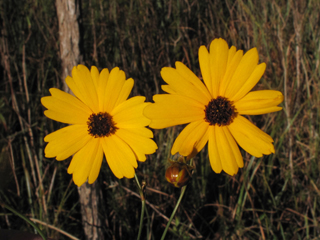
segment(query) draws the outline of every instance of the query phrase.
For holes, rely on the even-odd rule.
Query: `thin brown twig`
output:
[[[54,226],[49,224],[37,219],[33,218],[28,218],[32,221],[40,224],[56,231],[68,237],[73,240],[80,240],[80,239],[60,229]]]

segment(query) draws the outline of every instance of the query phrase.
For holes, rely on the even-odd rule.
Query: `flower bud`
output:
[[[193,167],[185,163],[184,159],[183,158],[176,161],[169,160],[170,164],[170,165],[167,169],[165,174],[166,180],[170,183],[175,187],[180,188],[188,183],[188,182],[191,178],[191,174],[190,171]]]

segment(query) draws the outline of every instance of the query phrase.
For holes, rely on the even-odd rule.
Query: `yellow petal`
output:
[[[239,149],[235,141],[226,127],[221,127],[215,126],[216,137],[217,145],[221,162],[222,168],[226,173],[232,176],[236,174],[238,171],[238,162],[240,162],[240,165],[243,166],[243,163],[241,163],[242,157]]]
[[[235,46],[231,46],[228,52],[228,55],[227,68],[231,65],[231,61],[232,62],[234,57],[237,52],[237,50]]]
[[[72,69],[72,74],[73,84],[69,77],[66,80],[67,84],[76,96],[90,108],[93,112],[97,112],[99,111],[98,107],[99,107],[98,97],[94,82],[93,82],[89,69],[83,65],[78,65]],[[71,85],[69,86],[68,81]]]
[[[267,113],[281,110],[283,108],[276,106],[279,104],[283,101],[283,96],[281,92],[272,90],[261,90],[259,91],[254,91],[250,92],[244,97],[238,101],[234,103],[235,108],[236,108],[238,113],[244,115],[244,114],[248,115],[252,115],[263,114]]]
[[[72,104],[72,108],[78,108],[83,111],[87,113],[87,114],[91,114],[92,112],[89,107],[82,102],[77,98],[68,93],[67,93],[56,88],[50,88],[49,91],[51,93],[52,97],[56,98],[67,103]]]
[[[97,91],[99,102],[99,111],[103,111],[104,101],[104,99],[110,97],[106,95],[105,96],[106,87],[108,82],[109,76],[109,70],[106,68],[104,68],[100,73],[97,86]]]
[[[128,78],[124,83],[115,103],[114,107],[115,107],[122,103],[126,101],[129,96],[134,85],[134,80],[132,78]]]
[[[222,168],[226,173],[232,176],[236,174],[238,170],[238,168],[234,157],[229,144],[226,137],[222,127],[214,126],[215,130],[216,141],[217,147],[218,150]]]
[[[149,129],[145,128],[133,128],[125,129],[121,128],[120,130],[119,128],[115,134],[126,143],[128,144],[135,154],[138,160],[141,161],[145,161],[146,159],[146,154],[151,154],[155,152],[157,148],[157,146],[155,142],[148,137],[145,137],[141,135],[140,131],[146,131],[144,130],[150,131],[151,135],[153,135],[151,131]]]
[[[237,164],[239,168],[242,168],[244,164],[243,162],[243,158],[241,154],[240,150],[235,140],[227,127],[223,127],[223,130],[227,139],[228,144],[229,142],[231,152],[232,152]]]
[[[115,122],[117,127],[120,128],[126,128],[139,127],[146,126],[150,123],[150,119],[149,119],[143,115],[143,111],[146,106],[150,104],[150,103],[144,103],[145,97],[140,96],[136,96],[136,97],[131,98],[128,100],[117,106],[111,113]]]
[[[152,96],[155,103],[147,106],[144,110],[144,114],[147,118],[151,119],[150,127],[152,128],[159,129],[181,124],[183,124],[199,120],[204,119],[205,115],[204,110],[205,106],[194,100],[190,98],[184,96],[178,95],[160,94]]]
[[[173,94],[177,94],[177,92],[176,91],[172,89],[170,85],[161,85],[161,89],[167,93]]]
[[[98,67],[92,66],[90,71],[92,80],[93,80],[94,85],[96,89],[96,91],[99,87],[99,70],[96,68]]]
[[[176,69],[181,76],[186,80],[192,84],[192,86],[193,86],[199,90],[203,96],[201,97],[206,99],[206,102],[208,102],[211,100],[211,96],[207,88],[199,78],[186,66],[182,63],[178,61],[174,64],[176,65]]]
[[[101,139],[101,143],[106,160],[111,170],[115,176],[116,177],[120,179],[124,176],[122,172],[121,166],[118,162],[118,158],[113,157],[113,155],[116,153],[110,153],[115,150],[114,149],[113,150],[114,144],[112,141],[108,136],[107,138],[103,138]]]
[[[217,141],[216,137],[215,127],[213,126],[209,126],[208,133],[208,152],[210,163],[211,166],[214,172],[219,173],[222,171],[222,167],[221,160],[218,149],[217,142],[219,139]]]
[[[105,96],[104,100],[104,104],[103,111],[110,112],[113,110],[120,94],[125,83],[125,73],[117,67],[113,69],[112,69],[110,73],[106,88],[104,95]]]
[[[262,131],[242,116],[239,116],[234,119],[233,123],[228,126],[228,128],[235,139],[240,146],[246,151],[252,155],[256,157],[262,157],[263,154],[267,155],[273,153],[274,153],[273,139],[267,134]]]
[[[97,151],[96,152],[94,155],[94,158],[92,167],[90,173],[89,172],[88,183],[90,184],[94,183],[98,176],[100,172],[101,167],[103,159],[103,152],[101,143],[99,142]]]
[[[261,63],[255,68],[253,72],[247,80],[240,89],[235,95],[231,97],[230,101],[234,101],[235,102],[237,101],[247,94],[258,82],[261,78],[264,73],[266,68],[266,64],[265,63]]]
[[[99,138],[91,138],[91,140],[81,149],[74,155],[68,168],[68,172],[69,174],[73,174],[73,179],[74,183],[78,186],[81,186],[88,178],[94,162],[96,157],[96,154],[99,148],[100,141]],[[103,156],[101,155],[97,154],[101,157]],[[100,168],[101,164],[99,167],[100,172]]]
[[[199,49],[199,63],[203,80],[208,89],[208,90],[212,97],[212,82],[211,77],[210,62],[209,53],[206,47],[205,46],[201,46]]]
[[[41,98],[41,103],[48,109],[44,113],[47,117],[60,122],[72,124],[85,124],[89,117],[91,113],[89,108],[76,98],[75,97],[60,90],[56,89],[49,89],[53,96],[49,96]]]
[[[225,74],[228,58],[228,52],[229,50],[227,42],[223,39],[219,38],[220,39],[215,39],[211,42],[210,47],[210,68],[211,74],[210,72],[212,84],[212,91],[211,93],[213,98],[217,98],[219,91],[220,82],[221,82]]]
[[[243,85],[248,79],[253,72],[257,65],[259,60],[258,53],[256,48],[252,48],[243,56],[234,73],[229,84],[228,85],[224,96],[230,99],[240,90]]]
[[[239,50],[236,52],[235,53],[236,49],[234,46],[232,46],[229,51],[229,53],[227,67],[225,74],[221,82],[220,83],[219,94],[220,96],[224,96],[227,89],[238,66],[243,56],[243,51],[241,50]]]
[[[194,83],[194,79],[192,77],[194,74],[185,66],[181,63],[180,65],[178,62],[176,63],[179,67],[180,72],[176,69],[168,67],[164,67],[161,71],[161,75],[164,81],[169,84],[170,88],[171,89],[176,93],[182,95],[192,98],[196,101],[201,102],[199,103],[205,104],[209,102],[211,98],[209,93],[201,82],[199,78],[197,81],[199,82]],[[200,90],[199,88],[198,90],[198,85],[202,85],[204,89]],[[206,95],[203,94],[203,91],[206,91]],[[179,74],[181,72],[183,75]],[[189,76],[190,72],[192,74]],[[196,75],[194,77],[197,79]],[[183,65],[184,67],[181,66]]]
[[[86,105],[87,104],[84,100],[85,98],[80,91],[75,82],[73,78],[69,76],[67,76],[65,80],[65,81],[69,88],[78,99]],[[92,109],[91,110],[92,112]]]
[[[196,148],[197,152],[200,152],[203,147],[204,147],[208,140],[208,130],[209,126],[208,123],[203,120],[198,120],[200,121],[193,122],[187,125],[182,131],[176,139],[171,150],[171,154],[173,155],[179,152],[179,154],[183,156],[187,156],[191,154],[194,148]]]
[[[128,178],[133,178],[135,173],[135,169],[137,165],[136,159],[134,154],[127,144],[123,142],[120,138],[115,135],[110,136],[112,137],[101,138],[102,145],[105,156],[110,168],[116,177],[119,178],[125,177]]]
[[[92,137],[88,134],[86,125],[72,125],[65,127],[47,135],[43,140],[48,143],[45,149],[45,156],[50,158],[56,157],[57,160],[63,160],[69,157],[80,150]]]

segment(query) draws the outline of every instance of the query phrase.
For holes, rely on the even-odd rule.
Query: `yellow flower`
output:
[[[243,50],[237,50],[233,45],[230,49],[224,39],[216,39],[210,44],[210,54],[204,45],[199,48],[199,59],[202,76],[204,83],[189,69],[182,62],[176,62],[176,68],[165,67],[161,71],[161,76],[168,85],[162,85],[162,89],[169,94],[159,94],[152,97],[155,103],[147,106],[144,111],[145,116],[151,119],[150,128],[159,129],[181,124],[188,124],[176,139],[171,150],[172,156],[178,152],[184,156],[188,156],[195,146],[198,152],[208,143],[208,150],[211,167],[217,174],[223,170],[230,175],[236,174],[239,168],[243,167],[243,159],[237,143],[250,154],[256,157],[260,157],[264,154],[274,153],[273,139],[267,134],[262,131],[241,115],[255,115],[278,111],[283,108],[276,106],[284,100],[281,92],[272,90],[250,91],[256,84],[264,73],[266,66],[265,62],[258,65],[259,59],[257,49],[253,48],[243,55]]]
[[[76,185],[80,186],[88,179],[88,183],[93,183],[97,179],[101,166],[104,154],[111,170],[117,178],[127,177],[128,178],[133,178],[137,167],[137,160],[142,161],[146,160],[145,154],[153,154],[158,147],[151,138],[153,137],[152,131],[144,127],[151,122],[143,114],[143,110],[149,103],[145,103],[145,97],[139,96],[133,97],[127,100],[135,81],[131,78],[126,80],[125,73],[117,68],[112,69],[110,73],[107,69],[103,69],[100,74],[97,68],[93,66],[90,71],[84,65],[79,65],[72,70],[72,77],[69,76],[65,79],[67,84],[76,97],[55,88],[50,89],[51,96],[44,97],[40,100],[47,109],[44,113],[47,117],[59,122],[71,124],[48,135],[43,139],[48,143],[45,149],[45,156],[49,158],[56,157],[57,161],[64,160],[74,154],[68,169],[68,173],[73,175],[73,180]]]

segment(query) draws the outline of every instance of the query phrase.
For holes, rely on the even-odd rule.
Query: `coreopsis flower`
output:
[[[199,50],[199,61],[203,82],[188,68],[182,62],[176,62],[175,68],[165,67],[161,70],[161,76],[168,85],[162,85],[162,89],[168,94],[158,94],[153,97],[154,103],[147,106],[144,111],[145,116],[151,119],[150,128],[159,129],[182,124],[188,124],[179,135],[175,141],[171,150],[172,155],[178,153],[186,157],[196,148],[198,153],[208,142],[208,151],[211,167],[217,174],[223,170],[230,175],[236,174],[239,168],[243,167],[243,160],[238,145],[253,156],[258,157],[274,153],[273,139],[241,115],[258,115],[278,111],[283,108],[276,106],[284,100],[281,92],[272,90],[251,91],[263,75],[266,67],[265,63],[258,64],[259,59],[257,49],[253,48],[244,54],[242,50],[237,50],[233,45],[230,49],[224,39],[214,39],[210,46],[210,52],[202,45]]]
[[[119,179],[123,177],[133,178],[137,167],[137,160],[142,162],[146,160],[146,154],[153,154],[158,147],[152,139],[153,135],[152,131],[145,127],[150,123],[150,120],[143,115],[143,110],[149,103],[145,103],[145,97],[138,96],[127,99],[131,91],[135,81],[131,78],[126,80],[125,73],[117,68],[112,69],[110,73],[108,69],[103,69],[100,74],[98,70],[94,65],[89,72],[88,68],[82,65],[78,65],[72,69],[72,77],[68,76],[66,79],[67,84],[75,96],[55,88],[49,89],[52,96],[42,97],[41,102],[48,109],[43,113],[49,118],[69,125],[46,136],[44,139],[48,143],[45,149],[45,156],[49,158],[55,157],[58,161],[64,160],[73,155],[71,162],[68,168],[68,173],[73,175],[73,180],[76,185],[80,186],[88,179],[88,183],[93,183],[97,179],[101,166],[104,155],[114,175]]]

